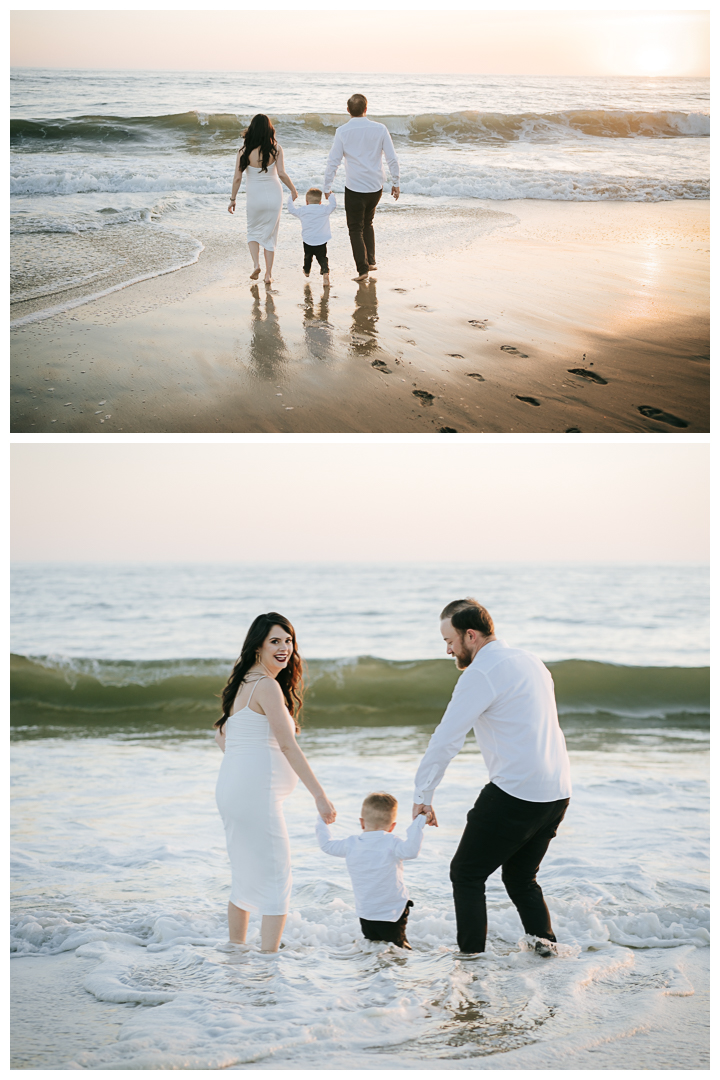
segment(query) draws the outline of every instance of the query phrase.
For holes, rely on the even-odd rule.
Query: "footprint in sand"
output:
[[[382,359],[376,359],[371,362],[371,366],[380,370],[384,373],[388,374],[392,373],[391,368],[390,370]]]
[[[409,328],[409,327],[402,325],[398,324],[395,328],[408,330]]]
[[[525,354],[519,351],[516,347],[508,345],[500,346],[501,350],[518,356],[524,358],[528,358],[528,354]]]
[[[449,356],[453,358],[464,358],[463,354],[459,354],[453,353],[451,354],[446,354]]]
[[[400,293],[406,293],[407,291],[408,290],[402,288],[396,287],[395,287],[390,291],[396,291]]]
[[[526,403],[532,406],[540,407],[540,402],[536,399],[532,397],[528,396],[514,395],[517,399]]]
[[[428,306],[423,304],[416,304],[413,308],[428,311],[430,310]]]
[[[418,397],[423,405],[430,405],[434,400],[434,395],[426,391],[422,390],[413,390],[412,392],[413,396]]]
[[[469,324],[477,327],[481,329],[485,329],[488,324],[488,320],[476,320],[468,320]]]
[[[439,429],[440,433],[457,433],[457,429],[453,429],[449,427],[442,427]]]
[[[467,377],[472,378],[478,381],[485,381],[484,377],[478,373],[466,373]]]
[[[607,385],[607,381],[596,373],[582,368],[576,369],[567,369],[569,373],[571,373],[590,381],[600,384]]]
[[[657,408],[645,405],[638,407],[638,411],[643,415],[654,420],[679,428],[685,428],[689,427],[689,422]]]

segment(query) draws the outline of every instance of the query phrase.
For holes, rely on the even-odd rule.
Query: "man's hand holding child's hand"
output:
[[[420,814],[426,814],[426,824],[438,827],[438,822],[432,806],[424,804],[414,804],[413,807],[412,816],[413,820]]]

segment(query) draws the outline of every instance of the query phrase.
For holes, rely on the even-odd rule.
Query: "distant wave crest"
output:
[[[532,112],[515,114],[469,110],[447,113],[376,116],[371,118],[385,124],[393,135],[406,138],[412,142],[469,141],[493,143],[519,141],[554,141],[573,136],[608,138],[646,138],[707,137],[710,132],[710,116],[695,112],[615,110],[596,109],[541,113]],[[251,118],[250,114],[191,112],[154,116],[122,117],[107,115],[45,120],[11,119],[11,142],[16,145],[34,142],[66,144],[76,142],[122,143],[147,142],[162,136],[184,136],[200,142],[239,141]],[[272,115],[281,133],[293,135],[331,134],[348,119],[344,113],[312,113]]]

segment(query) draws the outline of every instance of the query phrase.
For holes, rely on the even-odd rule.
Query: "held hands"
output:
[[[230,214],[234,214],[236,202],[236,200],[232,200],[229,206],[228,207],[228,211]]]
[[[316,797],[316,805],[319,815],[326,824],[332,824],[336,819],[336,812],[334,806],[326,796],[323,794]]]
[[[426,815],[426,824],[430,826],[438,826],[438,821],[432,806],[420,803],[422,804],[414,804],[413,807],[412,816],[413,820],[422,813]]]
[[[399,198],[400,192],[400,188],[398,185],[397,187],[393,186],[391,189],[391,194],[393,198],[397,201]]]

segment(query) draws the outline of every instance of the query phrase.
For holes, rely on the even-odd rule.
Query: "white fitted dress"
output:
[[[258,242],[265,250],[274,251],[276,247],[283,202],[283,192],[282,185],[278,176],[276,163],[268,164],[267,173],[258,168],[248,165],[245,171],[247,186],[246,202],[247,224],[247,242]]]
[[[227,848],[232,870],[231,902],[241,909],[263,915],[282,915],[288,913],[292,882],[289,840],[283,812],[283,801],[293,792],[298,779],[281,750],[266,717],[249,708],[253,693],[245,707],[229,717],[225,724],[226,744],[216,786],[216,802],[225,827]]]

